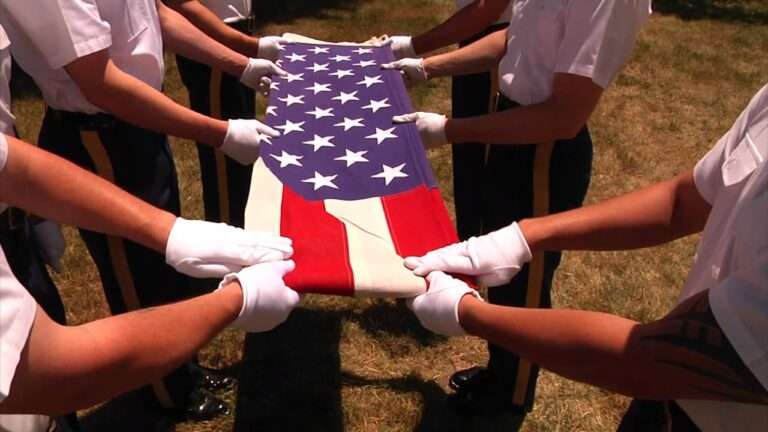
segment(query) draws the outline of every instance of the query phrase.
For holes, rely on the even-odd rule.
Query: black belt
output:
[[[239,31],[250,36],[253,32],[254,26],[254,22],[253,17],[248,17],[248,18],[234,22],[228,23],[230,27]]]
[[[9,207],[0,214],[0,232],[9,232],[21,229],[26,229],[28,221],[26,212],[17,208]]]
[[[111,114],[103,113],[98,113],[90,114],[60,110],[49,108],[49,112],[58,122],[68,124],[73,124],[82,130],[97,130],[110,128],[114,127],[123,122]]]

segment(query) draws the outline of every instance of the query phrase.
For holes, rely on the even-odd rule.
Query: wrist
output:
[[[152,214],[150,218],[147,222],[149,229],[149,236],[147,241],[145,244],[152,249],[163,254],[166,252],[168,241],[172,230],[177,220],[178,217],[167,211],[157,209],[158,213]]]
[[[210,122],[206,132],[206,139],[202,141],[207,143],[216,148],[221,148],[224,143],[226,137],[228,132],[229,126],[229,121],[210,118]]]
[[[482,309],[486,303],[474,296],[466,293],[459,302],[458,307],[458,316],[459,324],[466,333],[473,335],[477,335],[478,322],[478,318],[481,314]]]
[[[228,282],[218,289],[213,294],[220,296],[223,300],[223,304],[226,309],[228,320],[231,322],[235,321],[239,316],[242,310],[244,302],[244,294],[243,289],[238,279],[231,280],[233,281]]]
[[[411,45],[414,51],[417,56],[421,56],[422,54],[423,53],[428,51],[424,43],[423,37],[420,35],[416,36],[413,36],[411,40]]]
[[[247,57],[252,58],[257,58],[259,53],[259,38],[257,37],[242,33],[239,33],[239,40],[237,44],[238,48],[237,51]]]
[[[532,254],[545,251],[544,245],[547,234],[547,230],[545,225],[540,223],[538,219],[524,219],[517,223],[520,230],[527,243]]]

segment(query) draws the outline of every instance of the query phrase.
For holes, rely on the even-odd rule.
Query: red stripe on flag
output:
[[[309,292],[322,294],[354,296],[354,280],[348,254],[346,229],[342,223],[326,212],[322,201],[307,201],[288,188],[284,186],[281,210],[281,234],[292,239],[295,252],[293,258],[297,265],[296,270],[286,276],[286,285],[300,292]]]
[[[420,256],[429,251],[458,241],[457,235],[451,223],[448,213],[438,189],[422,185],[414,189],[390,196],[382,197],[383,206],[393,241],[398,254],[403,257],[410,256]]]

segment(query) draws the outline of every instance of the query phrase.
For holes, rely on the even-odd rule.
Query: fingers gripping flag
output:
[[[380,69],[380,64],[393,61],[390,47],[384,47],[291,43],[282,47],[279,63],[290,75],[273,80],[265,123],[281,131],[281,136],[263,144],[259,161],[255,163],[246,215],[246,229],[276,232],[293,239],[297,268],[286,279],[288,285],[300,292],[389,297],[407,297],[423,293],[427,284],[402,266],[402,256],[418,255],[456,241],[456,235],[435,182],[414,124],[393,124],[391,116],[413,112],[400,72]]]

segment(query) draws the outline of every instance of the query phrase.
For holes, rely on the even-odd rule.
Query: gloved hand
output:
[[[245,267],[260,263],[288,259],[293,255],[292,240],[269,233],[247,231],[226,224],[184,219],[179,217],[175,221],[168,238],[165,252],[166,262],[178,271],[193,277],[207,278],[220,277],[230,273],[239,271]]]
[[[270,76],[274,75],[281,76],[285,76],[289,74],[270,60],[250,58],[239,80],[245,85],[255,90],[263,92],[266,85],[267,88],[271,82]]]
[[[279,56],[279,52],[283,44],[287,43],[287,40],[278,36],[263,36],[265,37],[260,37],[258,42],[257,57],[274,62],[278,60]]]
[[[390,45],[394,56],[397,60],[410,57],[416,57],[415,50],[412,43],[412,36],[399,35],[401,36],[393,36],[386,38],[383,42],[383,44],[390,43]]]
[[[480,294],[465,283],[442,272],[437,271],[430,274],[427,278],[429,285],[427,292],[407,301],[407,305],[415,314],[423,326],[430,331],[447,336],[460,336],[466,334],[459,321],[458,312],[459,301],[466,295],[471,295],[482,301]]]
[[[59,274],[62,270],[61,259],[66,248],[66,241],[62,234],[61,227],[58,223],[49,220],[34,218],[30,217],[30,224],[31,232],[34,237],[39,249],[40,254],[44,262],[52,268]]]
[[[446,116],[440,114],[423,112],[416,112],[392,117],[394,123],[404,123],[415,122],[417,129],[426,148],[433,148],[447,143],[447,139],[445,129],[445,125],[447,120]]]
[[[231,325],[249,332],[261,332],[270,330],[285,321],[291,312],[300,301],[300,295],[284,284],[283,277],[295,268],[295,262],[288,260],[265,263],[246,268],[238,273],[233,273],[226,276],[219,285],[219,289],[235,280],[239,281],[243,295],[243,305],[237,318]]]
[[[244,165],[251,164],[258,158],[259,154],[260,145],[265,136],[273,138],[281,135],[280,132],[256,120],[238,119],[240,120],[229,120],[227,132],[220,150],[228,156],[240,163]]]
[[[410,86],[427,81],[429,78],[424,68],[424,62],[423,58],[403,58],[405,59],[398,60],[394,62],[382,64],[380,68],[390,70],[399,70],[407,85]]]
[[[478,276],[478,282],[484,285],[493,287],[507,283],[516,275],[524,264],[532,259],[532,255],[526,240],[517,223],[513,223],[509,226],[480,237],[473,237],[466,241],[447,246],[430,252],[421,257],[407,257],[404,262],[405,266],[413,270],[416,275],[423,276],[437,270],[446,272],[473,275]]]

